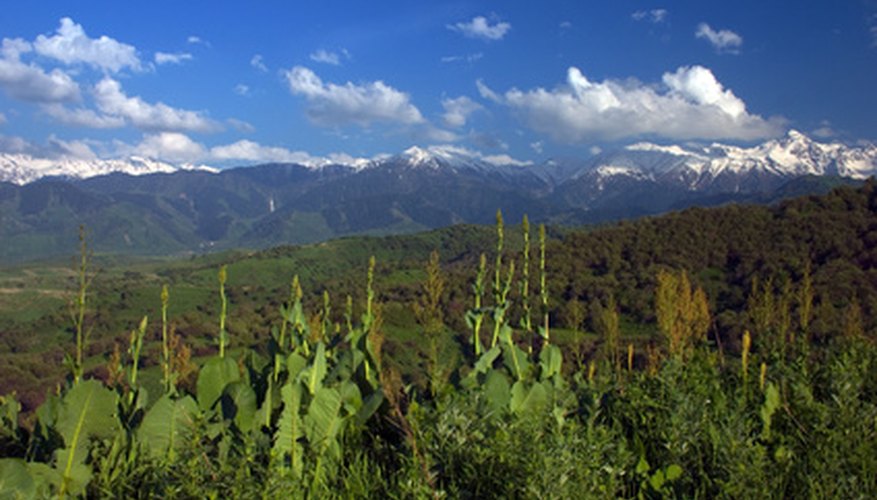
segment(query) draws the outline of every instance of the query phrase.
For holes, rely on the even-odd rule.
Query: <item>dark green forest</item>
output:
[[[215,497],[300,496],[464,498],[507,497],[870,497],[877,493],[877,349],[874,335],[877,300],[877,185],[870,180],[860,187],[839,187],[827,195],[798,198],[770,206],[746,205],[688,209],[658,217],[585,228],[537,227],[497,216],[497,226],[458,226],[407,236],[346,238],[322,244],[219,254],[172,262],[125,259],[89,254],[86,227],[82,253],[73,269],[58,262],[2,270],[0,285],[11,306],[0,309],[1,392],[0,487],[24,496]]]

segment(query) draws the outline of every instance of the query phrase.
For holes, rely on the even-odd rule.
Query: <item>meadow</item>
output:
[[[496,227],[460,226],[406,237],[352,238],[320,245],[218,254],[186,260],[114,262],[88,252],[87,233],[76,265],[18,267],[2,271],[4,352],[8,375],[0,408],[0,489],[14,497],[250,498],[279,496],[364,498],[873,497],[877,492],[877,352],[874,342],[877,188],[870,183],[768,207],[693,209],[663,217],[574,231],[522,224],[507,228],[499,213]]]

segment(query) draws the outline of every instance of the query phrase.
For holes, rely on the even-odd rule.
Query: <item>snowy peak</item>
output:
[[[462,147],[449,145],[423,147],[416,146],[410,147],[401,154],[393,158],[396,163],[401,163],[412,168],[446,169],[452,171],[459,171],[468,170],[482,172],[487,172],[515,170],[532,165],[531,163],[517,160],[507,155],[487,155]]]
[[[216,172],[218,170],[202,165],[183,165],[179,167],[160,161],[143,157],[133,156],[126,159],[81,159],[68,157],[50,158],[40,158],[25,154],[14,154],[0,153],[0,182],[8,182],[20,185],[24,185],[45,177],[57,177],[75,179],[81,179],[114,173],[122,173],[136,176],[157,173],[171,173],[181,170],[198,170]]]
[[[704,190],[717,186],[721,189],[737,190],[744,184],[753,185],[759,182],[771,183],[770,179],[778,180],[807,175],[831,175],[861,179],[877,174],[877,146],[852,147],[839,143],[820,143],[796,130],[790,130],[785,136],[751,147],[745,147],[716,143],[700,148],[691,148],[675,145],[661,145],[643,142],[630,145],[619,151],[605,153],[595,158],[588,170],[602,178],[616,176],[650,179],[692,190]],[[586,172],[579,171],[572,178],[582,177]]]

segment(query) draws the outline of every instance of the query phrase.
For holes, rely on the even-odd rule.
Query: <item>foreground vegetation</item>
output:
[[[286,288],[264,338],[241,343],[228,287],[234,267],[213,268],[214,298],[219,287],[211,334],[216,347],[195,366],[189,345],[174,332],[174,286],[156,290],[157,313],[136,322],[124,348],[114,350],[102,371],[88,368],[89,271],[87,258],[78,270],[80,297],[74,304],[74,342],[67,341],[69,381],[26,417],[13,394],[0,400],[0,489],[22,496],[227,497],[479,497],[874,497],[877,490],[877,367],[869,260],[861,260],[826,289],[822,276],[843,260],[869,254],[873,218],[859,216],[877,210],[873,185],[841,191],[828,198],[791,203],[779,208],[809,224],[825,212],[801,210],[840,202],[852,227],[820,228],[795,249],[746,243],[757,229],[738,223],[735,261],[709,271],[727,237],[687,246],[682,235],[661,236],[667,218],[612,229],[616,232],[564,237],[568,240],[592,238],[590,247],[551,245],[541,227],[533,246],[528,225],[507,232],[499,219],[490,256],[459,258],[469,277],[462,281],[434,254],[414,281],[411,314],[418,336],[416,370],[395,360],[387,316],[396,304],[375,286],[379,268],[372,258],[361,291],[337,302],[328,292],[306,295],[297,277]],[[654,237],[652,255],[631,253],[626,234]],[[832,232],[854,232],[848,254],[831,253]],[[706,229],[690,224],[691,233],[711,230],[710,218],[722,220],[719,212],[696,213]],[[679,252],[660,257],[663,236],[680,241]],[[781,241],[796,226],[762,222]],[[648,296],[641,285],[617,286],[633,278],[649,280]],[[564,257],[564,250],[592,254],[575,260]],[[586,323],[598,341],[579,333]],[[466,304],[454,315],[453,297]]]

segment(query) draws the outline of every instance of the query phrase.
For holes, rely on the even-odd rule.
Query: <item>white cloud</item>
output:
[[[20,59],[20,55],[32,51],[31,44],[21,39],[10,39],[4,38],[0,47],[0,86],[13,98],[26,101],[37,102],[66,102],[78,100],[80,96],[80,90],[78,84],[67,74],[59,69],[55,69],[48,73],[43,69],[33,64],[24,63]]]
[[[78,108],[70,109],[58,103],[44,104],[41,109],[44,113],[58,121],[67,125],[102,129],[111,128],[118,128],[125,125],[124,119],[118,116],[101,115],[90,109],[84,108]]]
[[[476,86],[478,90],[481,97],[496,103],[502,103],[502,97],[500,96],[486,85],[480,78],[476,82]]]
[[[421,112],[412,104],[407,94],[387,85],[381,81],[367,82],[359,85],[349,82],[342,85],[331,83],[325,83],[311,70],[299,65],[284,73],[292,94],[304,96],[308,103],[307,114],[312,121],[320,125],[330,126],[354,124],[367,127],[374,122],[391,122],[405,124],[416,124],[424,122]]]
[[[308,165],[314,164],[318,160],[307,153],[299,151],[291,151],[286,148],[265,146],[250,140],[241,140],[234,143],[226,145],[214,147],[210,151],[211,158],[221,161],[233,160],[244,161],[265,162],[296,163]]]
[[[0,125],[5,124],[7,121],[5,114],[4,115],[1,111],[0,114]]]
[[[446,63],[461,62],[465,62],[470,64],[478,61],[483,58],[484,54],[481,52],[473,53],[462,55],[445,56],[441,58],[441,62]]]
[[[38,54],[58,60],[68,64],[84,63],[106,71],[117,72],[126,67],[136,70],[141,69],[141,63],[133,46],[122,43],[106,36],[95,39],[88,37],[81,25],[75,23],[72,19],[66,17],[61,19],[60,24],[55,35],[50,37],[39,35],[34,43],[34,48]]]
[[[544,142],[542,141],[535,141],[537,142],[530,143],[530,148],[536,153],[541,155],[543,153],[544,149]]]
[[[667,9],[653,9],[651,10],[639,10],[634,12],[631,16],[635,21],[646,21],[655,24],[659,24],[665,21],[668,13]]]
[[[663,86],[627,81],[590,82],[575,66],[568,69],[567,83],[551,91],[541,88],[525,91],[511,89],[501,97],[481,83],[479,87],[483,95],[495,97],[514,110],[529,127],[563,143],[579,143],[597,140],[613,140],[649,135],[673,139],[726,139],[753,140],[777,135],[782,132],[782,120],[777,118],[767,120],[747,112],[744,102],[722,86],[709,69],[699,66],[679,67],[676,72],[663,74]]]
[[[310,54],[309,58],[313,61],[337,66],[341,64],[340,57],[337,53],[328,51],[324,49],[320,49]]]
[[[88,142],[76,140],[70,141],[65,141],[51,135],[48,140],[48,152],[50,156],[57,157],[70,157],[80,159],[90,160],[97,159],[98,155],[94,152]]]
[[[695,37],[699,39],[705,39],[719,52],[737,53],[743,42],[743,38],[735,32],[724,29],[717,31],[713,30],[707,23],[700,23],[695,33]]]
[[[230,118],[225,121],[234,129],[244,133],[252,133],[256,130],[254,126],[248,122],[233,118]]]
[[[246,96],[250,95],[250,88],[248,85],[242,84],[237,84],[234,88],[234,92],[238,95],[242,96]]]
[[[602,147],[594,145],[589,148],[589,153],[593,156],[595,156],[603,152]]]
[[[413,130],[412,136],[419,140],[436,143],[448,143],[460,141],[460,136],[453,132],[434,126],[430,124],[427,124]]]
[[[122,90],[119,82],[108,77],[104,77],[94,88],[94,96],[98,109],[103,113],[112,117],[122,118],[128,123],[136,127],[147,130],[176,131],[209,132],[217,130],[220,126],[199,112],[174,108],[163,103],[151,104],[138,97],[129,97]]]
[[[151,158],[178,163],[193,163],[203,160],[207,155],[207,150],[203,145],[194,141],[184,134],[175,132],[162,132],[155,134],[149,134],[133,149],[135,154]]]
[[[263,60],[263,56],[259,54],[256,54],[251,57],[250,64],[253,67],[263,72],[267,72],[268,70],[267,66],[265,65]]]
[[[209,48],[211,46],[210,42],[205,40],[198,36],[194,35],[187,36],[187,43],[194,45],[202,45]]]
[[[493,41],[500,40],[511,30],[511,23],[498,21],[492,25],[484,16],[477,16],[468,22],[459,22],[453,25],[447,25],[447,28],[460,33],[467,37]]]
[[[29,153],[33,150],[33,146],[29,142],[22,138],[16,136],[10,137],[0,134],[0,152],[14,154]]]
[[[188,53],[172,53],[156,52],[154,56],[155,63],[160,65],[165,64],[181,64],[185,61],[192,60],[193,58],[192,54]]]
[[[461,127],[465,125],[469,115],[481,109],[483,107],[466,96],[461,96],[453,99],[449,98],[445,99],[441,103],[445,111],[442,117],[445,124],[450,127]]]

